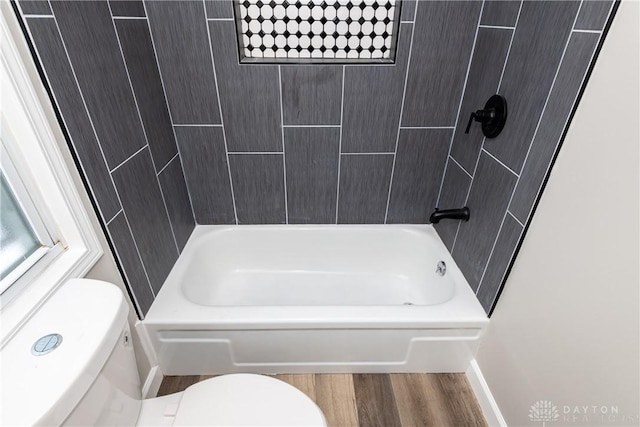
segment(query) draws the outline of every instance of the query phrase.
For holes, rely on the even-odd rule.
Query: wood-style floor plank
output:
[[[354,374],[353,378],[357,409],[358,420],[360,427],[401,427],[401,423],[394,395],[390,376],[386,374]]]
[[[324,413],[330,427],[389,427],[454,426],[487,427],[486,422],[465,374],[287,374],[274,376],[294,386],[315,401]],[[165,376],[157,396],[183,391],[188,386],[213,376]]]
[[[402,374],[395,374],[391,376],[392,386],[400,418],[403,426],[443,426],[441,419],[445,416],[437,414],[437,409],[430,401],[436,393],[430,377],[422,375]]]
[[[468,383],[464,374],[433,374],[427,375],[397,374],[392,376],[392,384],[401,420],[403,426],[486,426],[486,422]],[[475,406],[478,410],[470,410],[470,406]]]
[[[353,380],[351,374],[315,374],[315,380],[316,402],[325,415],[329,427],[345,427],[358,426],[357,410]]]
[[[215,377],[215,375],[194,375],[190,376],[164,376],[162,383],[157,394],[157,397],[178,392],[183,391],[188,387],[194,384],[207,379]]]
[[[299,389],[308,396],[314,401],[316,401],[316,394],[315,387],[316,387],[314,374],[279,374],[274,376],[274,377],[283,381]]]
[[[441,393],[442,398],[442,404],[446,409],[446,413],[450,414],[450,418],[451,425],[479,426],[487,426],[481,409],[473,392],[465,374],[438,374],[436,378],[438,383],[438,387]]]

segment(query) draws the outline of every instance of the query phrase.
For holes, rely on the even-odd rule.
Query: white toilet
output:
[[[75,278],[63,285],[1,350],[0,425],[7,426],[47,425],[174,426],[198,425],[217,426],[326,426],[326,421],[320,409],[308,396],[285,382],[266,376],[250,374],[230,374],[209,379],[193,385],[182,392],[151,399],[141,399],[141,389],[127,320],[128,306],[121,291],[114,285],[104,282]]]

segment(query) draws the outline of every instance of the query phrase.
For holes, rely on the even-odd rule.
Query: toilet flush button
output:
[[[32,346],[31,351],[32,355],[37,356],[41,356],[49,353],[57,348],[62,342],[62,336],[58,334],[48,334],[38,339]]]

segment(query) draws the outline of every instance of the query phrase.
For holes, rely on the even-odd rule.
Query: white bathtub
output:
[[[323,226],[197,226],[141,325],[165,375],[198,375],[237,372],[277,373],[331,372],[464,372],[475,355],[487,318],[477,299],[433,228],[427,225]],[[441,261],[447,267],[443,276],[436,271]]]

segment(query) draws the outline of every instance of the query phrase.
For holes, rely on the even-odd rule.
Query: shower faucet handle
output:
[[[471,113],[469,121],[464,134],[468,134],[471,126],[474,120],[482,124],[482,131],[485,137],[490,138],[494,138],[498,136],[502,130],[506,122],[507,114],[507,107],[505,98],[499,95],[492,95],[484,106],[484,108]]]

